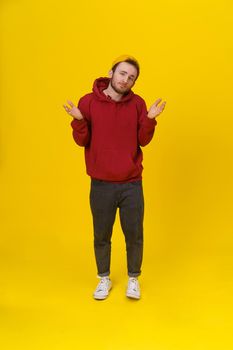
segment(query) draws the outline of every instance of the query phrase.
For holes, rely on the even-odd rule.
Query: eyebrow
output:
[[[126,73],[128,73],[126,71],[122,70],[121,71],[121,72]],[[136,76],[132,74],[129,76],[134,77]]]

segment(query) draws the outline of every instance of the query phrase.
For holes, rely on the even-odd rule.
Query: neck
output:
[[[103,91],[104,94],[111,97],[113,100],[118,101],[122,98],[123,94],[120,94],[115,91],[112,87],[110,83],[109,83],[108,87],[104,90]]]

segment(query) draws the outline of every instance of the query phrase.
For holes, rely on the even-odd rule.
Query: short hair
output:
[[[131,58],[127,58],[114,64],[112,68],[112,70],[114,73],[116,69],[119,64],[123,62],[126,62],[132,65],[136,68],[137,72],[137,76],[135,80],[137,79],[140,73],[140,67],[137,61]]]

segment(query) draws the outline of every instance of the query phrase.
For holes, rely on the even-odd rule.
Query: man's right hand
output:
[[[74,118],[78,120],[80,120],[84,119],[83,116],[78,108],[74,105],[72,101],[67,100],[68,106],[64,105],[63,106],[67,113],[73,117]]]

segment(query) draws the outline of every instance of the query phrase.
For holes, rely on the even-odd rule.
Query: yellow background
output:
[[[69,0],[62,2],[51,0],[44,1],[2,0],[0,6],[1,53],[0,158],[1,179],[0,198],[1,251],[0,260],[0,343],[1,349],[87,349],[116,350],[146,349],[155,350],[232,349],[233,245],[232,204],[233,186],[232,155],[233,149],[232,134],[233,118],[232,97],[232,51],[232,1],[178,0],[149,1]],[[140,278],[142,299],[136,303],[125,298],[125,289],[127,281],[125,247],[118,217],[114,228],[111,273],[114,286],[108,299],[100,303],[91,298],[97,283],[93,246],[92,220],[89,207],[89,178],[85,172],[83,150],[73,142],[69,117],[62,106],[69,99],[76,103],[82,95],[91,91],[94,78],[106,76],[114,58],[125,53],[134,55],[141,63],[141,74],[133,90],[145,99],[148,107],[159,97],[167,101],[164,112],[160,115],[153,140],[144,150],[145,242],[143,272]]]

